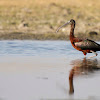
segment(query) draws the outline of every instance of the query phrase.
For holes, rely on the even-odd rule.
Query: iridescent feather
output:
[[[83,50],[87,50],[100,51],[100,44],[97,43],[91,40],[87,39],[85,40],[80,42],[76,42],[74,43],[75,45],[76,46],[82,49]]]

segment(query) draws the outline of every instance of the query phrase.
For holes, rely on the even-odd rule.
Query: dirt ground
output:
[[[100,1],[98,0],[86,0],[82,1],[78,0],[55,0],[31,0],[13,0],[15,1],[9,0],[1,0],[0,3],[0,39],[28,39],[47,40],[59,40],[57,39],[63,40],[68,39],[70,28],[69,26],[67,27],[62,28],[58,34],[56,33],[56,29],[63,24],[71,19],[74,19],[76,22],[75,34],[80,37],[82,36],[92,38],[96,40],[100,40],[100,35],[99,37],[100,31],[100,15],[99,11],[100,5]],[[94,32],[92,35],[88,33],[90,32]],[[95,35],[94,33],[96,32],[97,34]]]

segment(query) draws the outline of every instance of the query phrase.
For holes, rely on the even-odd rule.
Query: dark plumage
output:
[[[87,50],[100,51],[100,44],[97,43],[91,40],[87,39],[85,40],[84,40],[80,42],[75,42],[75,46],[76,46],[82,49],[83,50]]]
[[[97,43],[89,39],[85,39],[77,38],[74,36],[75,22],[76,21],[72,19],[60,27],[58,28],[56,32],[58,32],[61,27],[62,29],[62,27],[67,25],[70,24],[71,25],[70,34],[70,40],[73,47],[78,50],[83,52],[84,56],[85,55],[88,53],[94,53],[96,57],[97,55],[96,51],[100,51],[100,44]],[[93,56],[92,55],[92,57],[93,57]]]

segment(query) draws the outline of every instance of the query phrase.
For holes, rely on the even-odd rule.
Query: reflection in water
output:
[[[75,60],[71,62],[73,63],[70,63],[74,66],[73,67],[70,72],[69,77],[69,87],[70,85],[69,93],[72,94],[74,93],[74,89],[73,80],[74,76],[79,75],[87,75],[89,73],[93,73],[93,71],[98,70],[100,69],[100,63],[99,65],[97,59],[88,59],[84,58],[83,60]]]

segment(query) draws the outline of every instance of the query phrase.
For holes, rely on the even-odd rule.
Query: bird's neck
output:
[[[70,39],[71,41],[74,37],[75,39],[74,32],[75,25],[73,25],[75,24],[71,25],[70,35]]]

